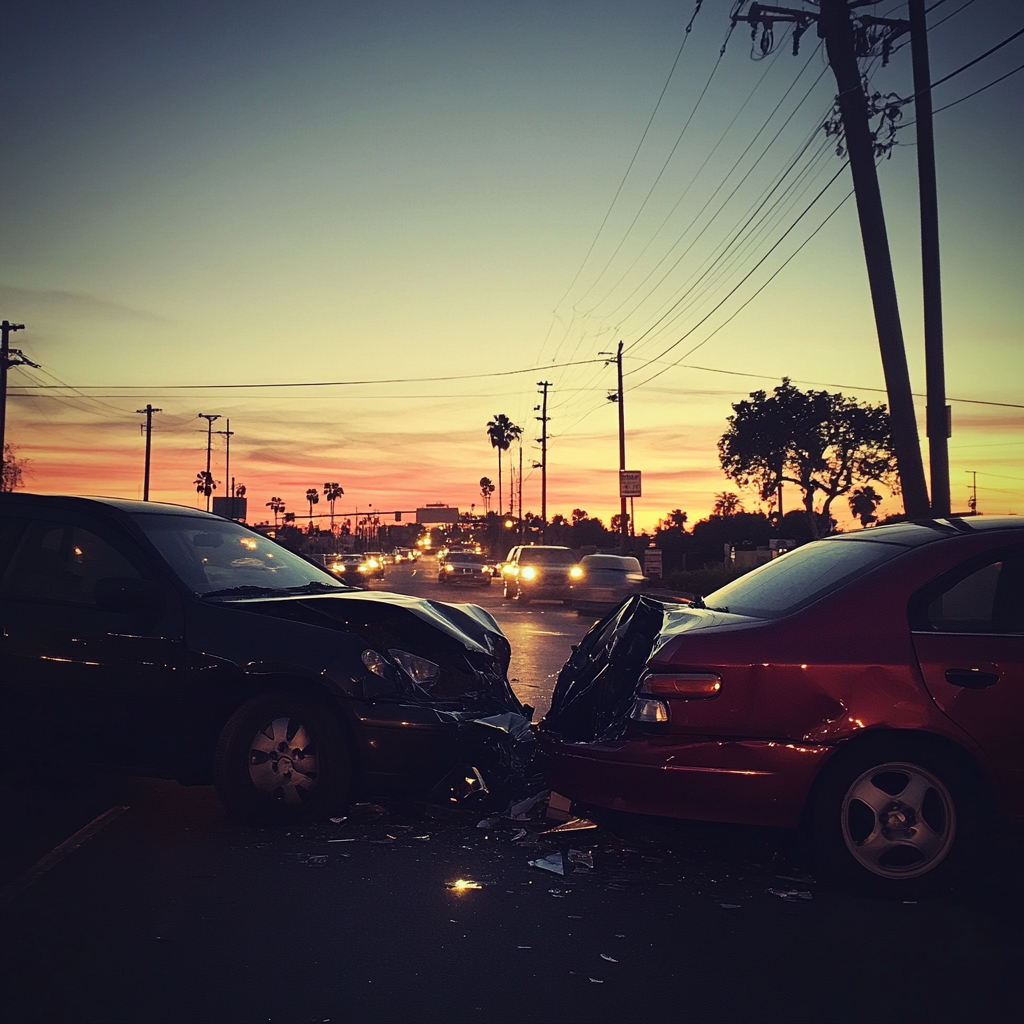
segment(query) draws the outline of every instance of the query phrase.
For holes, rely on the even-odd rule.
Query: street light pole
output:
[[[27,359],[19,350],[11,350],[9,346],[9,333],[24,329],[24,325],[11,323],[4,319],[0,325],[0,334],[2,338],[0,342],[0,464],[4,458],[6,407],[9,367],[19,365],[28,365],[38,368],[36,364]]]

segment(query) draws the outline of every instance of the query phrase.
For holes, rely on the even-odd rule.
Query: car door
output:
[[[1001,781],[1010,814],[1024,815],[1024,743],[1020,742],[1024,724],[1024,548],[1015,546],[966,563],[919,594],[911,606],[913,641],[926,686],[939,708],[981,746]]]
[[[181,719],[180,693],[184,668],[183,618],[178,594],[147,562],[132,540],[111,525],[49,510],[26,521],[0,578],[0,686],[8,712],[15,715],[32,757],[162,770],[170,766]]]

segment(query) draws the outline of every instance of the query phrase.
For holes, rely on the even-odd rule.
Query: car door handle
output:
[[[998,674],[969,669],[946,669],[945,678],[950,684],[972,689],[982,689],[990,687],[996,684],[999,678]]]

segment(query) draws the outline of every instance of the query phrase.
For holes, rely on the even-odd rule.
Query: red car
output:
[[[539,736],[550,761],[551,787],[583,804],[651,815],[780,827],[809,825],[825,867],[896,895],[933,886],[968,864],[982,827],[1024,823],[1024,519],[981,517],[904,523],[839,535],[796,549],[719,590],[690,609],[637,595],[593,627],[562,669]]]

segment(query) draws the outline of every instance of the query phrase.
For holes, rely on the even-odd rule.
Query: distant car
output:
[[[476,586],[491,586],[492,570],[484,555],[467,551],[453,551],[443,560],[438,562],[438,582],[445,585]]]
[[[359,571],[365,562],[364,555],[353,553],[347,553],[335,556],[328,560],[326,566],[329,571],[352,586],[365,587],[365,573]]]
[[[583,575],[572,581],[572,603],[581,614],[606,613],[626,599],[640,592],[646,582],[637,557],[610,554],[591,554],[583,557],[579,563]]]
[[[583,576],[573,551],[568,547],[549,545],[522,545],[513,548],[502,567],[503,597],[509,600],[515,599],[524,604],[531,600],[558,600],[567,604],[571,602],[573,583]]]
[[[895,895],[926,889],[964,868],[983,829],[1024,825],[1024,518],[988,516],[902,523],[835,536],[795,549],[687,607],[638,595],[595,625],[562,668],[540,736],[549,758],[551,788],[585,804],[647,814],[776,827],[809,825],[825,869]]]
[[[527,716],[506,679],[511,647],[493,618],[481,608],[350,589],[317,565],[232,521],[184,507],[148,502],[3,493],[0,502],[0,700],[29,747],[34,773],[65,763],[118,769],[196,784],[214,783],[225,806],[243,821],[282,823],[339,813],[349,799],[406,791],[443,799],[485,786],[501,788],[528,760],[533,743]]]
[[[363,553],[363,561],[358,571],[368,578],[379,579],[384,579],[386,572],[386,562],[385,557],[381,551],[368,551]]]

